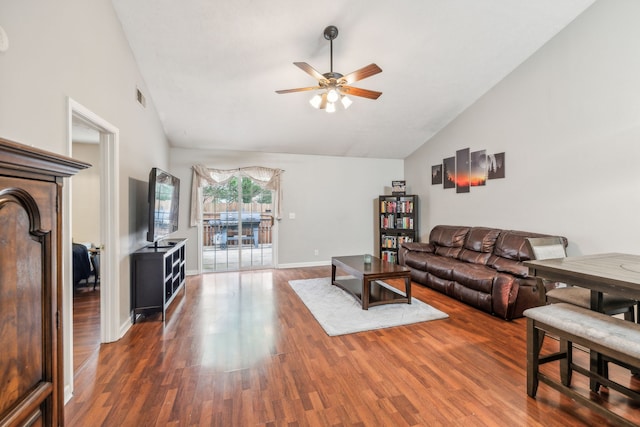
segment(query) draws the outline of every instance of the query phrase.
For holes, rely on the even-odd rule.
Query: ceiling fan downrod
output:
[[[330,73],[333,74],[333,45],[332,43],[335,38],[337,38],[338,34],[338,28],[332,25],[327,27],[326,27],[324,31],[324,38],[330,41]]]

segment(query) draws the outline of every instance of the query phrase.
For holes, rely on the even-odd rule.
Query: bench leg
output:
[[[539,357],[542,341],[540,334],[540,330],[535,327],[535,321],[529,317],[527,320],[527,393],[531,398],[536,396],[539,381],[538,379]]]
[[[593,350],[590,350],[590,370],[602,376],[606,376],[608,379],[608,367],[602,355],[597,352]],[[601,384],[594,378],[590,378],[590,390],[594,392],[594,393],[598,393]]]
[[[572,371],[571,365],[572,363],[572,342],[567,340],[563,338],[560,338],[560,352],[566,355],[564,358],[560,360],[560,376],[562,384],[568,387],[571,385]]]

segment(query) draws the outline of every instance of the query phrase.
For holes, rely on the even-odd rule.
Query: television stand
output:
[[[156,250],[170,248],[176,245],[180,241],[176,240],[172,240],[166,239],[168,240],[159,240],[155,242],[151,245],[147,246],[147,248]]]
[[[178,293],[183,288],[186,294],[186,239],[170,239],[142,248],[131,254],[131,295],[133,318],[135,324],[138,314],[143,314],[161,312],[163,322],[165,318],[166,310],[173,301]]]

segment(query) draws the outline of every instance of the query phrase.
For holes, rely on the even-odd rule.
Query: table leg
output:
[[[362,306],[363,310],[368,310],[369,306],[370,292],[371,284],[371,280],[363,278],[362,302]]]
[[[335,285],[336,273],[336,266],[332,264],[332,269],[331,284],[334,285]]]
[[[406,277],[408,278],[405,278],[405,292],[408,300],[408,304],[411,304],[412,300],[411,293],[411,281],[410,277]]]
[[[601,354],[593,350],[590,350],[590,369],[592,372],[596,372],[600,375],[603,375],[605,371],[604,367],[605,363]],[[593,310],[602,313],[603,311],[603,296],[602,292],[591,290],[591,302],[590,300],[591,310]],[[596,379],[592,378],[590,380],[590,390],[596,393],[598,392],[600,384],[598,383]]]

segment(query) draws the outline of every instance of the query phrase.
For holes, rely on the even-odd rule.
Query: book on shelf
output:
[[[402,243],[406,243],[413,242],[413,236],[402,235],[396,236],[382,235],[381,240],[381,248],[386,249],[398,249]]]
[[[406,243],[413,242],[413,238],[410,236],[398,236],[397,239],[397,247],[399,247],[402,243]]]
[[[393,214],[381,214],[381,219],[380,224],[381,228],[385,228],[386,229],[391,228],[395,228],[396,218],[397,217]]]
[[[381,213],[393,213],[397,212],[397,208],[398,204],[396,200],[388,201],[384,200],[382,201],[381,202]]]
[[[382,260],[388,262],[392,263],[396,263],[397,259],[397,255],[396,252],[392,251],[382,251]]]
[[[400,229],[413,229],[414,222],[413,218],[409,217],[397,217],[395,225],[396,223],[395,228]]]
[[[384,248],[397,248],[398,237],[397,236],[393,236],[383,235],[381,241],[381,247]]]
[[[407,198],[403,198],[399,201],[393,200],[382,200],[380,203],[380,213],[413,213],[414,209],[414,204],[412,196]]]

